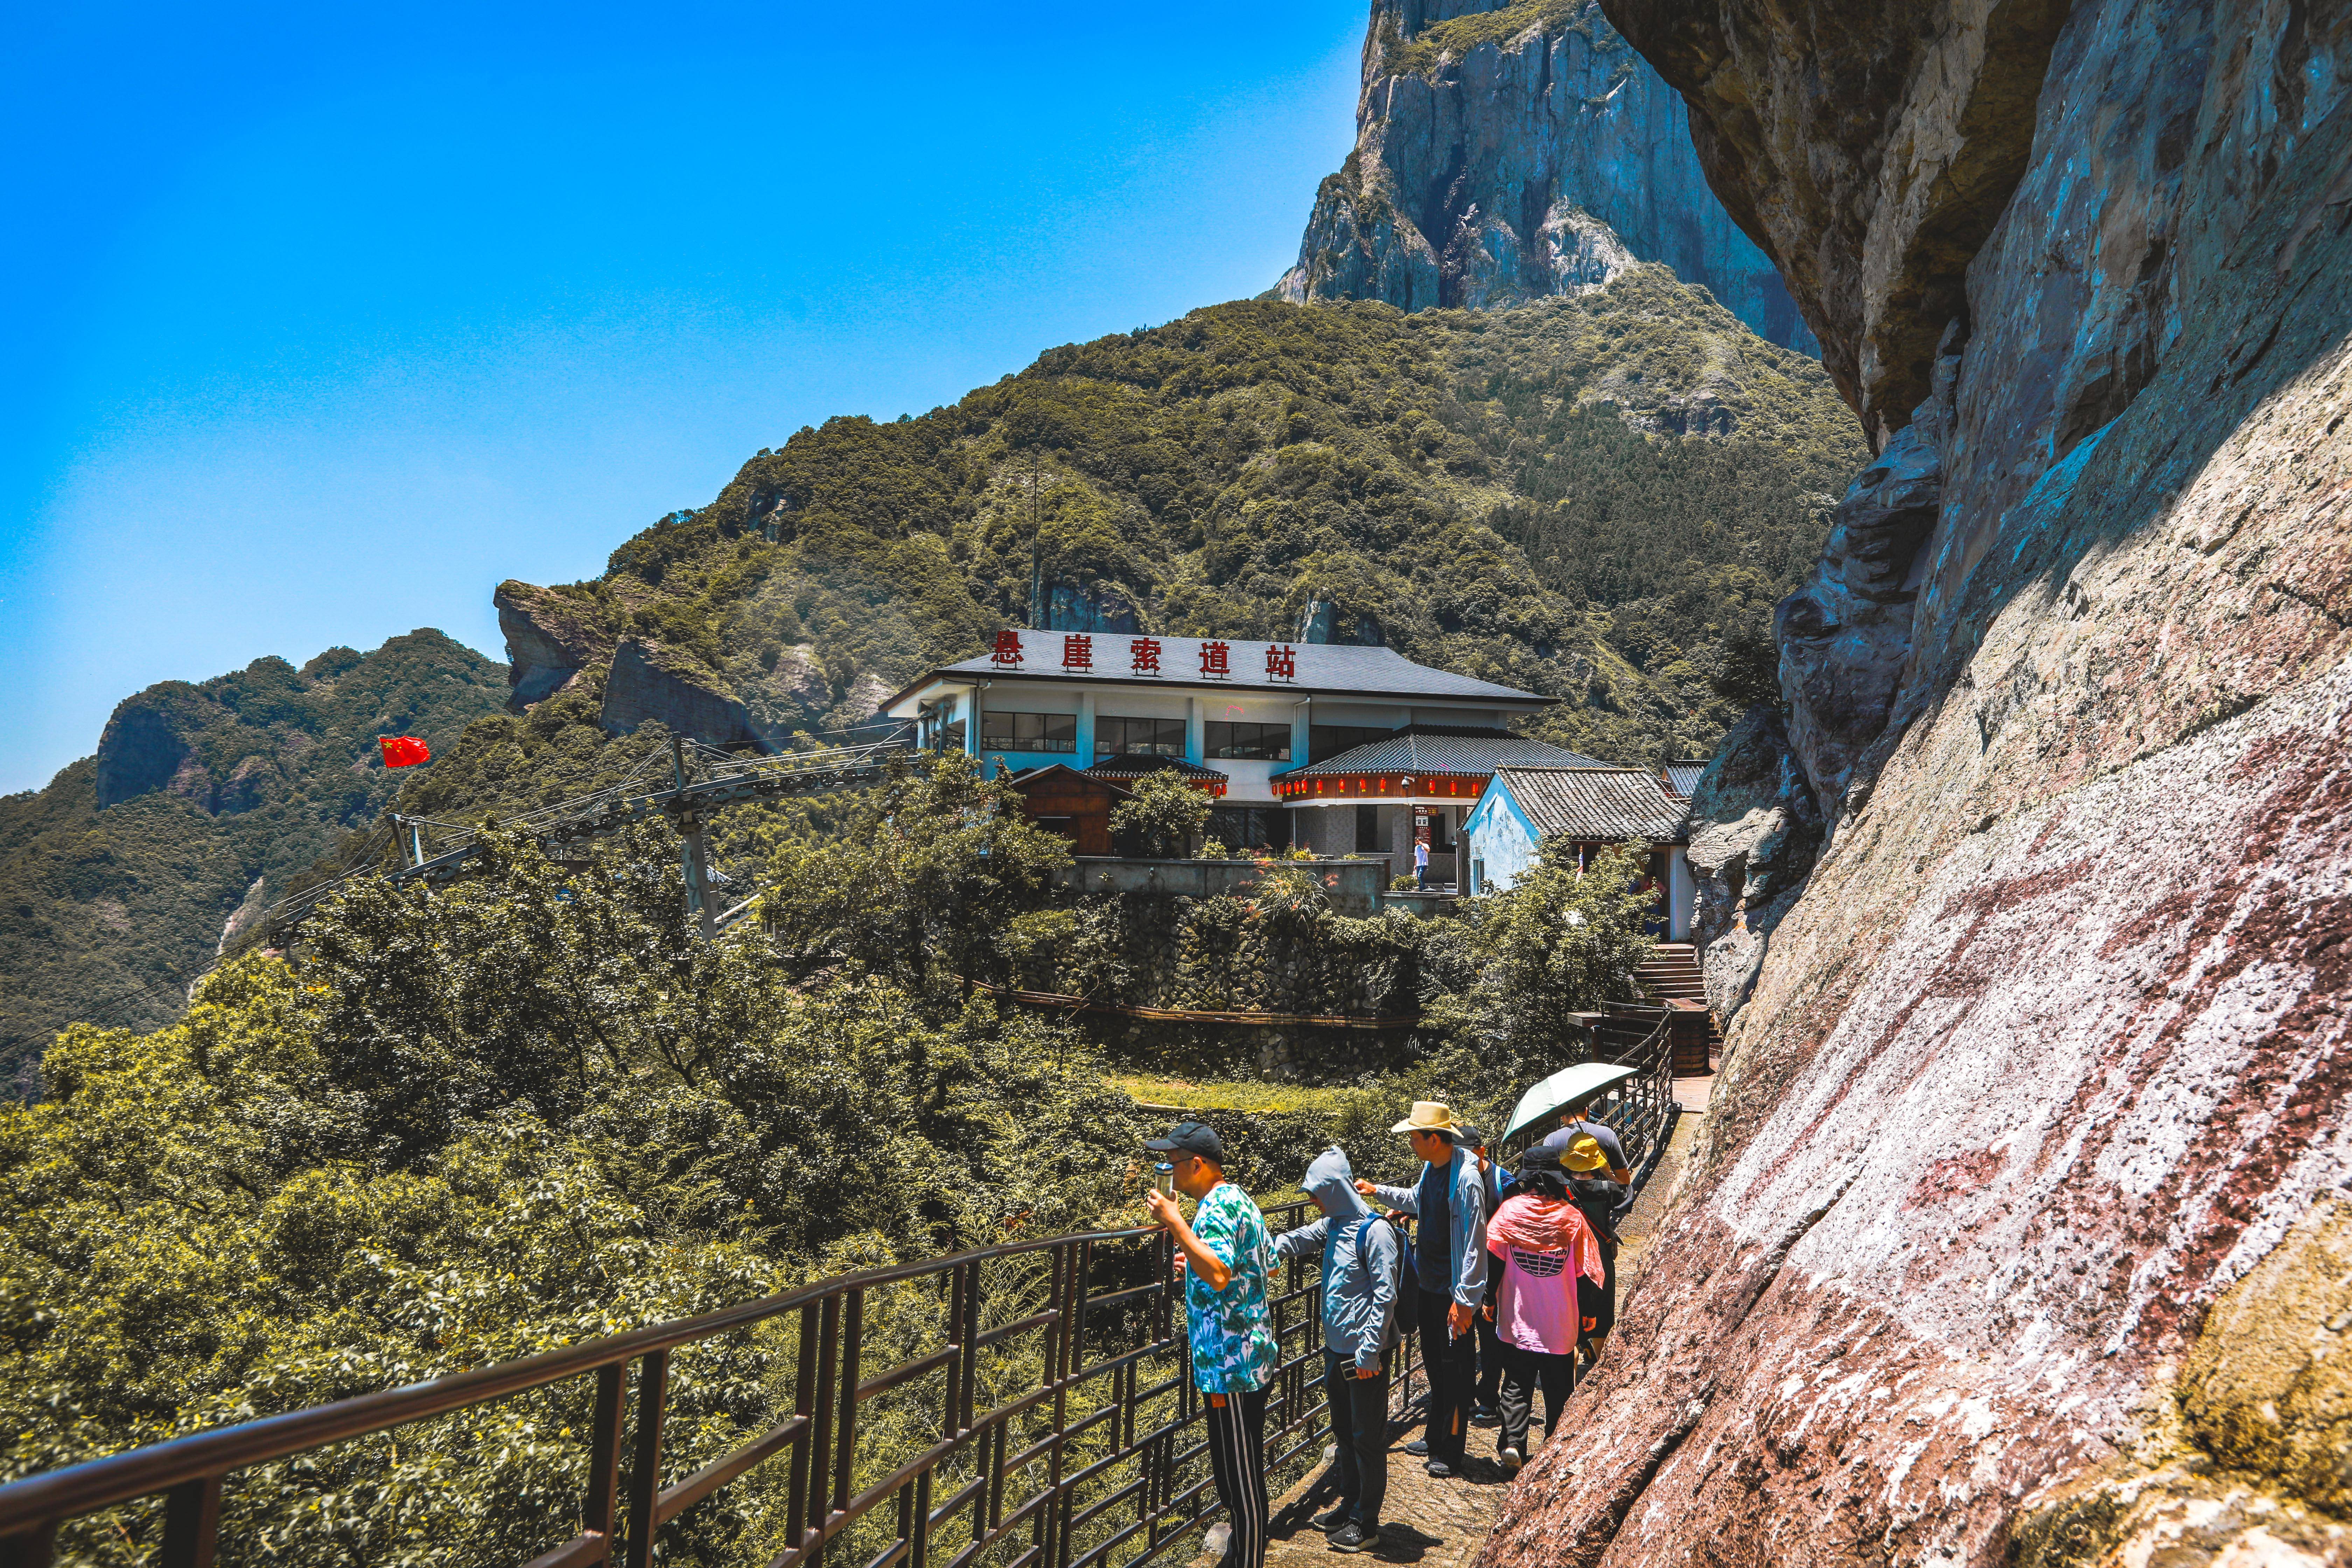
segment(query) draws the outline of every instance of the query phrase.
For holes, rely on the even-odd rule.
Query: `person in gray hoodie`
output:
[[[1483,1305],[1487,1275],[1486,1185],[1474,1153],[1458,1144],[1458,1129],[1446,1104],[1416,1100],[1409,1118],[1393,1130],[1410,1134],[1413,1153],[1424,1162],[1419,1181],[1412,1187],[1387,1187],[1358,1180],[1357,1192],[1417,1217],[1414,1254],[1420,1300],[1407,1308],[1414,1315],[1429,1390],[1423,1437],[1407,1445],[1407,1452],[1426,1456],[1425,1470],[1440,1479],[1462,1474],[1475,1373],[1475,1317]]]
[[[1314,1158],[1301,1184],[1320,1207],[1324,1217],[1275,1238],[1276,1256],[1285,1259],[1316,1258],[1321,1269],[1327,1395],[1335,1443],[1339,1496],[1337,1505],[1313,1521],[1334,1550],[1356,1552],[1376,1545],[1386,1488],[1390,1351],[1398,1342],[1398,1294],[1402,1266],[1401,1247],[1393,1226],[1375,1219],[1357,1192],[1350,1164],[1341,1150],[1333,1146]]]

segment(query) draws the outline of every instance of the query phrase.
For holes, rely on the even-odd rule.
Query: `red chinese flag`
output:
[[[425,763],[432,760],[429,749],[421,739],[404,736],[378,737],[383,763],[387,768],[399,768]]]

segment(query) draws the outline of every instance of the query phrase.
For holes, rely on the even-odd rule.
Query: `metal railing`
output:
[[[778,1568],[814,1568],[834,1554],[847,1568],[1132,1568],[1160,1557],[1218,1510],[1206,1469],[1202,1397],[1193,1387],[1171,1244],[1156,1227],[1045,1237],[826,1279],[764,1300],[404,1387],[196,1434],[0,1487],[0,1568],[47,1568],[86,1531],[100,1531],[164,1568],[209,1568],[222,1551],[241,1559],[247,1539],[272,1530],[275,1559],[303,1561],[288,1539],[286,1498],[248,1507],[232,1479],[274,1466],[291,1473],[331,1447],[521,1397],[552,1401],[586,1464],[573,1516],[548,1518],[525,1568],[650,1567],[658,1534],[695,1528],[694,1510],[730,1489],[759,1494],[727,1511],[726,1544],[765,1534],[746,1559]],[[1293,1261],[1269,1284],[1280,1356],[1268,1403],[1268,1472],[1320,1451],[1326,1420],[1321,1390],[1320,1291],[1312,1264]],[[724,1426],[748,1442],[666,1444],[679,1368],[695,1386],[694,1356],[750,1341],[791,1372],[772,1384],[763,1408],[730,1410]],[[1398,1408],[1411,1402],[1411,1343],[1399,1351]],[[1277,1233],[1312,1215],[1302,1202],[1268,1213]],[[319,1488],[358,1495],[349,1478],[328,1477]],[[338,1561],[367,1561],[342,1542]]]
[[[1631,1168],[1639,1170],[1667,1132],[1675,1107],[1673,1084],[1670,1020],[1663,1012],[1646,1034],[1627,1043],[1630,1027],[1613,1037],[1604,1026],[1595,1042],[1597,1058],[1638,1068],[1636,1076],[1613,1089],[1588,1115],[1616,1131]],[[1627,1019],[1626,1024],[1637,1026],[1640,1020]]]

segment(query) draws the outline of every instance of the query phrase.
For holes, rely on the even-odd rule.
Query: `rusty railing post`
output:
[[[215,1558],[221,1499],[222,1477],[213,1476],[174,1486],[167,1495],[164,1538],[160,1562],[163,1568],[212,1568]]]
[[[828,1525],[833,1516],[845,1511],[853,1493],[857,1413],[857,1393],[860,1378],[865,1290],[861,1286],[847,1289],[846,1321],[840,1356],[840,1390],[835,1447],[833,1499],[828,1510]]]
[[[625,1361],[598,1369],[591,1435],[591,1466],[583,1521],[583,1531],[603,1536],[609,1551],[614,1538],[618,1484],[618,1469],[624,1416],[627,1364]]]
[[[815,1405],[809,1434],[810,1459],[808,1490],[810,1504],[806,1563],[813,1568],[823,1562],[831,1514],[832,1432],[840,1296],[835,1293],[824,1297],[820,1321],[815,1374]]]
[[[637,1397],[634,1452],[628,1484],[627,1539],[624,1562],[626,1568],[650,1568],[656,1524],[656,1500],[659,1492],[659,1475],[667,1394],[667,1350],[656,1350],[643,1356]]]
[[[821,1333],[819,1306],[813,1302],[800,1309],[793,1412],[797,1417],[811,1418],[793,1443],[789,1469],[786,1538],[793,1551],[808,1548],[809,1506],[813,1454],[818,1440],[813,1415],[818,1380],[817,1361]]]

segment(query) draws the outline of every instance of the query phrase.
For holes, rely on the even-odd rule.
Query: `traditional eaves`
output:
[[[1276,775],[1284,780],[1362,774],[1490,775],[1499,767],[1516,764],[1603,768],[1609,764],[1539,742],[1498,731],[1453,731],[1415,726],[1354,748],[1328,759]]]
[[[1108,757],[1082,771],[1086,776],[1110,781],[1139,779],[1156,772],[1173,772],[1189,779],[1224,781],[1229,776],[1220,770],[1197,764],[1182,759],[1151,754],[1129,754]]]
[[[1541,836],[1562,835],[1578,840],[1678,842],[1685,837],[1686,805],[1668,794],[1657,776],[1645,769],[1595,765],[1578,767],[1499,767],[1490,788],[1506,789]]]

